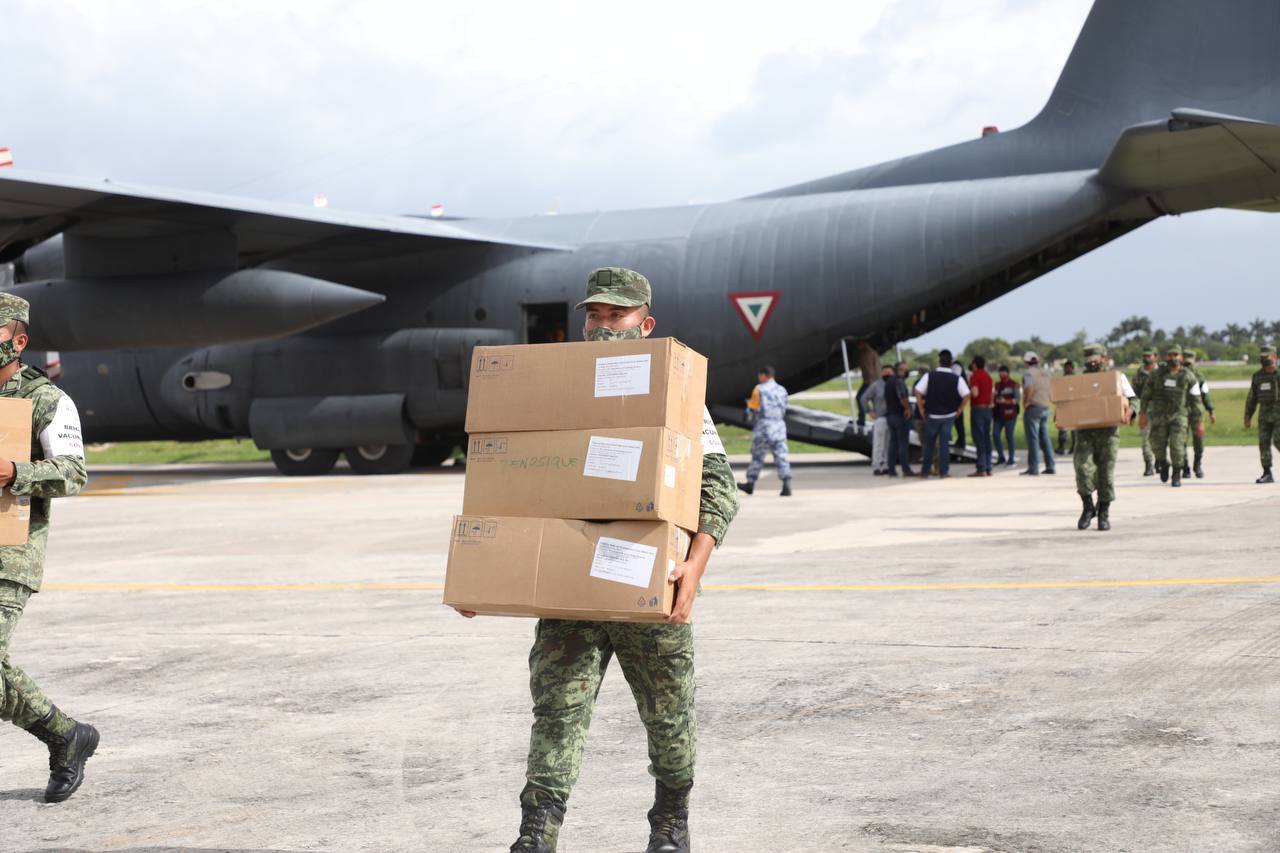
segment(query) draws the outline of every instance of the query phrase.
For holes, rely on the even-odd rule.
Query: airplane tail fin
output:
[[[1098,166],[1124,127],[1168,117],[1173,109],[1186,108],[1273,123],[1280,121],[1280,53],[1275,40],[1280,31],[1280,2],[1267,0],[1096,0],[1047,104],[1027,128],[1067,134],[1095,154],[1090,165]]]
[[[1057,83],[1044,108],[1025,126],[897,160],[768,192],[760,197],[770,197],[1102,168],[1124,131],[1137,125],[1170,120],[1174,113],[1221,116],[1255,123],[1280,124],[1280,51],[1275,43],[1280,30],[1280,1],[1266,0],[1096,0]]]

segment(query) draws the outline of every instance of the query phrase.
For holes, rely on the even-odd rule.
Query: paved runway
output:
[[[1056,477],[889,481],[840,456],[796,457],[796,497],[782,500],[766,476],[713,559],[696,612],[701,749],[691,824],[697,851],[1259,851],[1280,849],[1280,717],[1280,489],[1255,485],[1256,450],[1211,447],[1205,478],[1176,491],[1141,476],[1136,451],[1124,451],[1111,533],[1075,531],[1078,504],[1067,458]],[[526,658],[533,622],[519,619],[462,619],[439,604],[450,516],[461,505],[461,472],[448,470],[386,478],[279,479],[265,465],[96,469],[89,495],[56,503],[46,591],[33,599],[10,652],[71,713],[98,724],[104,737],[83,790],[63,806],[38,803],[46,772],[43,746],[15,728],[0,727],[0,851],[504,851],[514,838],[529,719]],[[651,794],[642,731],[622,675],[612,671],[602,688],[581,781],[570,805],[560,850],[611,853],[643,850]]]

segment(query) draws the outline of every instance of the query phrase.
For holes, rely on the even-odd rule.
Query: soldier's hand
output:
[[[1247,430],[1251,428],[1251,418],[1246,417],[1243,422],[1243,428]]]
[[[1145,429],[1148,425],[1148,418],[1146,414],[1142,413],[1139,417],[1139,424],[1140,428]]]
[[[476,612],[472,611],[465,610],[455,607],[456,612],[461,615],[467,618],[474,618],[477,614]]]
[[[1210,420],[1210,423],[1216,425],[1216,414],[1212,413],[1211,412],[1209,416]]]
[[[0,457],[0,488],[8,487],[16,477],[16,467],[13,462]]]
[[[1205,426],[1203,422],[1198,422],[1195,428],[1195,435],[1198,437],[1204,437],[1205,433]]]
[[[692,609],[699,585],[711,553],[715,545],[715,539],[711,535],[701,532],[696,534],[691,544],[688,556],[669,573],[668,580],[675,584],[675,598],[673,602],[672,611],[665,621],[669,624],[681,624],[690,622]]]

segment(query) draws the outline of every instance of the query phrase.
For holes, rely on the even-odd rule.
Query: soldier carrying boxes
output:
[[[706,564],[737,511],[736,487],[723,447],[705,407],[706,359],[673,339],[648,339],[655,327],[649,282],[637,272],[615,267],[594,270],[588,277],[584,339],[597,343],[477,348],[473,364],[466,423],[470,434],[464,515],[455,520],[444,600],[468,617],[480,612],[539,616],[529,663],[534,712],[519,836],[512,851],[554,851],[570,792],[576,780],[596,696],[610,658],[616,654],[648,734],[650,771],[657,781],[647,853],[672,853],[689,850],[688,801],[693,781],[696,735],[691,609]]]

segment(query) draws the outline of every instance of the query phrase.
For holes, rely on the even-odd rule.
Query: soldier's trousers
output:
[[[1115,464],[1119,447],[1118,428],[1084,429],[1075,431],[1075,443],[1073,451],[1073,462],[1078,493],[1081,497],[1090,498],[1096,489],[1099,502],[1110,503],[1115,500],[1114,477]]]
[[[750,482],[756,481],[765,464],[768,453],[772,453],[777,469],[778,478],[785,480],[791,477],[786,436],[785,423],[779,420],[775,422],[762,422],[757,424],[753,432],[751,451],[751,459],[746,472],[746,479]]]
[[[1194,463],[1198,465],[1203,459],[1205,443],[1204,442],[1204,437],[1196,434],[1196,426],[1203,421],[1188,422],[1188,438],[1192,446]]]
[[[1149,421],[1147,426],[1141,428],[1142,445],[1142,455],[1145,464],[1153,464],[1155,459],[1151,444],[1151,424]]]
[[[1261,463],[1264,468],[1268,469],[1272,468],[1272,456],[1271,449],[1273,444],[1277,450],[1280,450],[1280,418],[1265,416],[1258,416],[1258,437]]]
[[[28,728],[46,715],[52,706],[50,701],[33,681],[20,669],[11,663],[8,656],[8,646],[31,592],[25,586],[10,581],[0,580],[0,719],[9,721],[22,728]]]
[[[1157,464],[1167,461],[1180,468],[1186,463],[1186,441],[1188,426],[1185,418],[1163,418],[1151,420],[1151,441],[1153,451]]]
[[[651,775],[670,788],[679,788],[693,781],[697,735],[694,701],[694,658],[692,625],[677,625],[542,619],[538,622],[530,658],[530,684],[535,712],[527,763],[527,782],[520,799],[523,805],[537,805],[552,801],[566,803],[578,776],[593,709],[608,663],[615,654],[632,692],[647,735]]]

